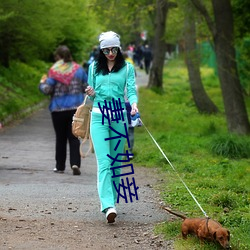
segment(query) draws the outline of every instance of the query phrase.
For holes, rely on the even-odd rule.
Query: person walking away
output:
[[[117,152],[123,153],[126,137],[119,137],[119,143],[115,140],[104,140],[107,138],[112,138],[118,135],[113,131],[124,134],[124,128],[127,124],[126,107],[125,108],[124,92],[126,87],[128,99],[131,105],[131,115],[135,115],[138,111],[137,104],[137,97],[135,85],[135,74],[134,67],[131,63],[126,63],[121,52],[120,41],[120,36],[116,33],[111,31],[101,33],[99,37],[100,47],[100,51],[98,59],[89,66],[88,81],[89,85],[86,89],[86,92],[93,101],[93,107],[91,115],[91,120],[90,131],[93,142],[97,163],[97,185],[99,197],[101,205],[101,212],[106,213],[107,223],[114,223],[117,215],[115,204],[117,200],[117,193],[114,185],[119,186],[120,181],[120,177],[117,177],[121,172],[120,166],[122,158]],[[112,120],[111,111],[117,109],[114,104],[120,100],[124,119],[117,122],[117,120]],[[113,160],[107,156],[114,157],[118,155],[117,160],[111,167],[119,167],[114,170],[116,177],[112,177],[112,171],[110,168]],[[107,106],[111,107],[108,110]]]
[[[147,73],[148,75],[150,67],[152,59],[153,58],[151,50],[147,44],[146,43],[143,55],[144,59],[144,63],[146,75]]]
[[[141,44],[140,44],[135,48],[135,52],[134,52],[136,55],[136,62],[137,66],[141,69],[143,69],[143,61],[142,63],[143,55],[143,48]]]
[[[57,48],[54,54],[56,62],[54,64],[50,69],[48,73],[48,77],[43,77],[39,85],[39,89],[43,94],[51,96],[49,107],[56,138],[55,155],[56,165],[53,171],[56,173],[64,173],[66,166],[67,142],[69,142],[69,149],[70,165],[73,171],[73,175],[80,175],[81,173],[80,169],[81,163],[81,159],[79,150],[80,142],[72,133],[72,118],[77,108],[84,101],[84,91],[86,87],[87,79],[87,74],[80,65],[73,61],[70,50],[67,46],[62,45]]]

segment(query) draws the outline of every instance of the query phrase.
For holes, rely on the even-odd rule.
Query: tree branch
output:
[[[213,36],[214,38],[216,34],[216,29],[215,25],[206,8],[203,3],[199,0],[190,0],[194,6],[201,14],[205,19],[209,29],[211,32]]]

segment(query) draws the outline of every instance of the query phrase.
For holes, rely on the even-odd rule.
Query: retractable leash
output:
[[[209,217],[203,209],[192,193],[188,187],[182,179],[173,165],[167,157],[159,145],[154,138],[145,125],[142,121],[140,117],[139,119],[140,121],[145,128],[148,133],[158,148],[169,164],[176,173],[179,178],[187,190],[198,206],[205,216],[205,217],[209,218]]]

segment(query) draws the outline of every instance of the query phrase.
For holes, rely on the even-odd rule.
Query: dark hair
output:
[[[71,53],[68,47],[64,45],[62,45],[58,47],[54,53],[54,57],[56,58],[61,57],[59,58],[64,60],[64,62],[69,62],[73,61],[73,59],[71,55]]]
[[[98,57],[96,65],[96,72],[104,75],[109,74],[109,71],[107,63],[107,59],[105,55],[103,53],[101,49]],[[117,72],[126,65],[125,60],[119,48],[117,54],[117,55],[115,59],[115,64],[112,71],[115,72]]]

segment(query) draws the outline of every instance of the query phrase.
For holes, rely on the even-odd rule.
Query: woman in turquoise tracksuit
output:
[[[121,140],[118,145],[117,140],[105,140],[105,138],[110,138],[118,135],[110,129],[109,125],[115,130],[122,134],[125,134],[125,128],[124,123],[127,123],[126,110],[124,98],[124,92],[126,87],[128,99],[132,107],[131,114],[132,116],[138,112],[137,103],[137,94],[135,84],[135,71],[133,65],[125,62],[120,49],[120,44],[119,35],[111,31],[102,33],[99,37],[100,47],[100,51],[98,59],[89,66],[88,82],[89,86],[87,87],[86,92],[93,101],[93,107],[91,117],[91,122],[90,131],[94,146],[97,162],[98,169],[97,178],[97,184],[98,192],[101,204],[101,211],[105,213],[108,223],[114,223],[117,214],[115,206],[117,198],[117,192],[113,184],[113,180],[118,188],[119,186],[120,178],[116,177],[112,178],[113,172],[110,168],[113,160],[108,157],[107,154],[114,158],[115,158],[118,153],[122,154],[124,150],[124,146],[126,141],[126,137],[122,137],[118,140]],[[111,109],[115,108],[112,100],[117,101],[120,99],[124,117],[124,121],[120,120],[119,122],[113,121],[109,124],[109,119],[103,119],[102,111],[105,104],[111,103]],[[116,162],[111,167],[121,166],[121,162]],[[120,167],[115,170],[115,175],[119,175],[120,171]],[[110,115],[110,112],[106,111],[104,115]]]

